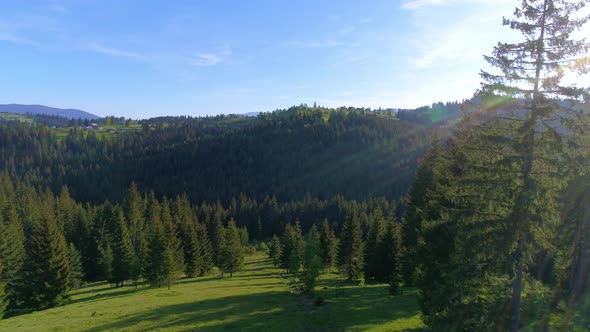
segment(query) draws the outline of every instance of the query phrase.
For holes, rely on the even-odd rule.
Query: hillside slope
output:
[[[56,108],[40,105],[33,105],[11,104],[4,104],[0,106],[0,113],[28,114],[42,114],[49,115],[58,116],[70,119],[72,118],[77,119],[87,119],[92,120],[101,118],[99,116],[77,109],[64,109]]]

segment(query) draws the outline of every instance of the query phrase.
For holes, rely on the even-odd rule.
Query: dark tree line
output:
[[[191,203],[220,200],[224,205],[241,193],[259,202],[271,194],[281,201],[301,200],[306,193],[324,200],[339,194],[349,199],[363,200],[373,196],[383,196],[396,201],[405,194],[411,185],[417,162],[427,149],[432,127],[409,121],[401,120],[388,114],[361,109],[331,109],[297,106],[289,109],[262,114],[254,118],[235,116],[221,116],[204,118],[176,117],[158,118],[142,121],[142,130],[113,135],[71,127],[67,137],[56,136],[56,131],[46,127],[21,123],[0,125],[0,168],[39,187],[49,187],[56,193],[66,184],[75,199],[82,202],[100,203],[107,199],[121,202],[130,183],[135,182],[142,191],[154,191],[157,196],[173,197],[180,192],[186,192]]]

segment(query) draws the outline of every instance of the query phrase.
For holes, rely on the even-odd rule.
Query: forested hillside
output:
[[[57,139],[55,130],[23,123],[2,125],[0,129],[0,167],[15,177],[56,192],[64,185],[68,186],[73,197],[81,201],[101,202],[105,200],[120,201],[131,182],[135,181],[141,190],[154,191],[157,195],[172,196],[185,191],[193,202],[221,200],[226,203],[241,193],[258,200],[274,195],[280,202],[301,199],[308,193],[313,197],[326,199],[338,194],[350,199],[363,199],[376,196],[398,199],[405,194],[411,184],[417,163],[426,150],[434,130],[444,131],[459,115],[457,103],[436,104],[436,112],[443,112],[443,117],[432,119],[427,116],[433,111],[429,108],[418,110],[412,118],[406,111],[402,120],[389,111],[374,111],[348,108],[330,109],[301,106],[248,118],[240,116],[222,116],[202,118],[173,117],[159,118],[142,121],[142,130],[124,134],[114,134],[71,127],[67,136]]]

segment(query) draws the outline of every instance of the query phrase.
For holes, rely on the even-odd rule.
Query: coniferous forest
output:
[[[92,283],[105,282],[113,288],[132,286],[173,289],[181,280],[216,275],[231,279],[245,269],[247,258],[260,251],[278,272],[295,279],[299,291],[313,298],[317,307],[326,299],[314,295],[323,276],[337,273],[345,285],[387,284],[387,296],[395,298],[415,291],[423,323],[432,331],[584,331],[590,326],[590,88],[572,84],[567,75],[585,75],[590,69],[589,42],[575,36],[590,18],[582,14],[589,1],[527,0],[518,3],[513,16],[502,23],[521,37],[512,43],[501,41],[484,58],[490,66],[480,72],[481,85],[470,99],[405,110],[310,106],[304,104],[251,117],[230,115],[200,117],[166,116],[140,120],[110,117],[93,121],[39,115],[0,122],[0,319],[70,304],[72,292]]]

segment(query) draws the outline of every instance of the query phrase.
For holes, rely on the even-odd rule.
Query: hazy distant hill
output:
[[[75,109],[64,109],[56,108],[40,105],[32,105],[10,104],[6,104],[4,105],[0,105],[0,113],[32,114],[40,114],[53,115],[68,118],[72,118],[79,119],[77,118],[88,119],[97,119],[101,117],[81,110]]]

